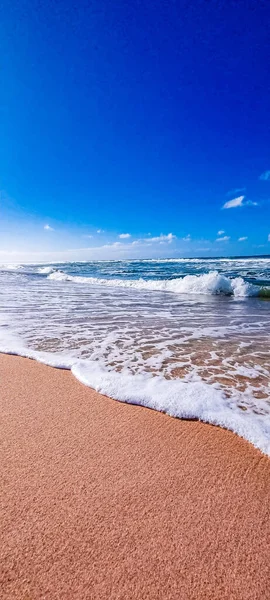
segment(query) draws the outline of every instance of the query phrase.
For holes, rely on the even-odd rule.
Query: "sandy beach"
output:
[[[261,600],[269,598],[270,476],[270,460],[250,444],[229,431],[194,421],[181,421],[151,410],[114,401],[82,385],[67,371],[57,370],[23,358],[0,355],[1,441],[1,599],[6,600],[85,600],[178,599],[191,600]]]

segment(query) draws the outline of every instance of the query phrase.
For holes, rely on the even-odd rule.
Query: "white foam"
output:
[[[46,352],[33,350],[24,345],[20,339],[16,335],[12,334],[6,332],[3,340],[3,333],[1,330],[1,336],[0,353],[19,356],[26,358],[33,359],[39,362],[55,368],[65,369],[69,370],[72,368],[74,361],[67,353],[61,352],[62,353]]]
[[[216,257],[210,258],[171,258],[149,259],[143,259],[139,262],[144,262],[149,263],[147,262],[162,263],[200,263],[205,265],[213,263],[228,263],[238,265],[248,263],[252,263],[256,264],[259,263],[266,264],[270,264],[270,258],[264,257],[263,258],[259,257],[252,257],[248,258],[244,257],[236,258],[214,258]]]
[[[91,277],[69,275],[60,271],[64,266],[39,262],[33,269],[22,270],[23,277],[2,272],[0,303],[0,351],[29,357],[58,368],[70,369],[80,381],[117,400],[134,403],[165,412],[176,417],[195,418],[230,429],[245,438],[270,455],[270,407],[264,399],[269,391],[269,377],[268,362],[265,356],[270,328],[269,315],[263,302],[236,302],[229,298],[209,298],[218,294],[245,297],[259,290],[245,283],[241,277],[231,278],[213,271],[203,275],[191,275],[175,279],[150,280],[149,269],[144,269],[147,279],[135,280]],[[89,270],[73,264],[69,268],[83,275]],[[245,389],[238,387],[238,375],[248,379]],[[176,294],[148,294],[143,290],[169,291]],[[251,346],[247,353],[243,348],[248,342]],[[32,277],[38,272],[45,276]],[[134,294],[133,289],[142,290]],[[115,264],[111,271],[117,271]]]
[[[50,274],[54,272],[56,270],[53,267],[49,266],[44,266],[46,267],[41,267],[38,269],[38,273],[43,274]]]
[[[61,369],[69,369],[78,380],[85,385],[94,389],[98,392],[119,401],[138,405],[166,413],[173,417],[187,419],[197,419],[210,424],[217,425],[232,431],[247,440],[264,453],[270,456],[270,419],[258,414],[249,414],[236,408],[221,390],[200,380],[185,382],[178,379],[168,380],[160,376],[153,376],[147,373],[134,375],[112,371],[106,368],[96,361],[87,360],[81,361],[74,361],[68,354],[34,351],[22,345],[18,346],[18,339],[10,337],[8,346],[5,344],[0,347],[0,352],[8,354],[16,354]]]
[[[11,270],[16,270],[23,269],[23,266],[19,264],[15,263],[10,263],[12,264],[2,264],[0,267],[0,269],[4,271],[7,270],[7,271]]]
[[[188,275],[182,278],[157,280],[147,280],[141,279],[137,280],[119,279],[105,279],[93,277],[75,276],[69,275],[60,271],[55,271],[48,276],[49,279],[60,281],[68,281],[81,284],[96,285],[127,288],[132,288],[140,290],[167,291],[182,294],[195,294],[216,295],[220,294],[227,295],[233,295],[237,297],[241,297],[254,296],[258,295],[258,288],[246,282],[240,277],[234,278],[230,278],[215,271],[200,275]]]
[[[73,365],[72,372],[78,380],[105,395],[120,401],[140,405],[166,413],[170,416],[187,419],[196,419],[231,430],[249,441],[263,452],[270,455],[270,419],[267,420],[260,415],[248,414],[232,409],[229,400],[222,391],[201,381],[186,383],[180,380],[167,380],[162,377],[154,377],[148,374],[132,375],[122,374],[102,368],[96,361],[81,361]]]

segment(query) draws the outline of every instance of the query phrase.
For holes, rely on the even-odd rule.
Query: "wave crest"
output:
[[[46,267],[41,267],[38,269],[38,273],[41,274],[50,274],[54,272],[55,270],[54,268],[49,266],[44,266]]]
[[[56,271],[48,275],[48,279],[59,281],[68,281],[81,284],[111,286],[112,287],[131,288],[140,290],[167,291],[182,294],[222,295],[232,295],[236,297],[246,297],[259,295],[259,288],[245,281],[242,277],[230,278],[215,271],[210,272],[202,275],[188,275],[182,278],[157,280],[143,280],[105,279],[92,277],[72,276],[60,271]]]
[[[0,265],[0,270],[3,271],[15,271],[21,269],[23,269],[23,266],[17,263],[13,263],[9,264],[4,264]]]

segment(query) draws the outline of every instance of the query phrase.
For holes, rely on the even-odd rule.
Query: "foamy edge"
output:
[[[77,380],[100,393],[118,401],[138,405],[165,413],[173,417],[187,419],[194,419],[230,430],[251,443],[263,453],[270,456],[270,420],[257,414],[250,414],[238,412],[230,407],[230,403],[223,391],[214,386],[201,381],[190,382],[186,383],[178,379],[168,380],[160,376],[153,376],[149,374],[141,374],[133,375],[111,371],[95,361],[87,360],[73,360],[65,354],[58,354],[35,351],[22,346],[18,347],[18,340],[10,338],[10,345],[0,347],[0,352],[5,354],[16,355],[32,359],[52,367],[70,370]]]
[[[141,279],[136,280],[120,279],[105,279],[93,277],[77,276],[69,275],[58,270],[48,275],[48,279],[61,282],[70,282],[82,284],[95,285],[123,288],[130,288],[139,290],[160,291],[166,291],[181,294],[232,295],[236,297],[245,297],[256,296],[259,294],[260,288],[244,281],[242,277],[229,278],[217,271],[211,271],[208,273],[200,275],[186,275],[185,277],[172,279],[147,280]]]

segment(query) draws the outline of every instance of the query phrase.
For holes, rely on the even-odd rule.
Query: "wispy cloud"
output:
[[[230,240],[230,236],[222,236],[224,237],[217,238],[216,241],[217,242],[225,242]]]
[[[222,208],[224,209],[228,209],[238,207],[243,206],[243,202],[245,197],[246,196],[242,195],[226,202],[223,206]]]
[[[242,188],[237,188],[230,190],[226,193],[226,196],[230,196],[240,194],[246,191],[246,188],[244,187],[240,187]]]
[[[259,203],[250,200],[244,201],[245,197],[246,196],[242,195],[226,202],[222,207],[222,209],[227,209],[239,207],[250,206],[257,206],[258,204]]]
[[[246,241],[248,238],[247,236],[242,236],[244,237],[239,237],[238,240],[240,242]]]
[[[119,241],[114,242],[110,243],[109,242],[103,245],[99,246],[92,246],[81,248],[70,248],[65,251],[69,253],[76,252],[90,251],[97,252],[101,252],[108,249],[115,249],[126,252],[127,248],[130,247],[130,244],[125,244]]]
[[[160,244],[168,245],[175,239],[177,239],[175,235],[171,233],[167,234],[161,234],[158,236],[150,238],[149,237],[134,239],[136,240],[109,242],[101,246],[95,246],[87,248],[81,248],[69,249],[68,252],[78,252],[87,251],[96,253],[96,251],[100,253],[107,250],[119,251],[121,254],[124,253],[132,252],[132,250],[139,250],[143,252],[146,251],[152,247],[157,249]],[[127,236],[131,237],[131,234],[123,234],[125,238],[121,238],[125,240]]]
[[[97,229],[96,233],[100,234],[105,232],[103,231],[105,230],[100,229]]]
[[[127,239],[131,237],[131,234],[129,233],[123,233],[119,235],[119,238],[122,239]]]
[[[259,177],[259,180],[264,181],[269,181],[270,179],[270,170],[266,170],[266,171],[262,173]]]
[[[189,234],[187,235],[186,236],[182,238],[182,241],[188,242],[191,241],[191,235]]]
[[[196,247],[196,252],[207,252],[213,249],[210,247]]]
[[[219,230],[217,234],[219,236],[224,234],[226,232],[223,230]]]
[[[160,234],[159,236],[150,238],[145,238],[145,241],[148,242],[166,242],[170,243],[174,240],[172,239],[176,239],[176,236],[171,233],[167,234],[168,235]]]
[[[44,230],[49,231],[54,231],[54,227],[53,229],[50,225],[46,224],[44,226]]]
[[[270,242],[270,232],[268,235],[268,242]]]

